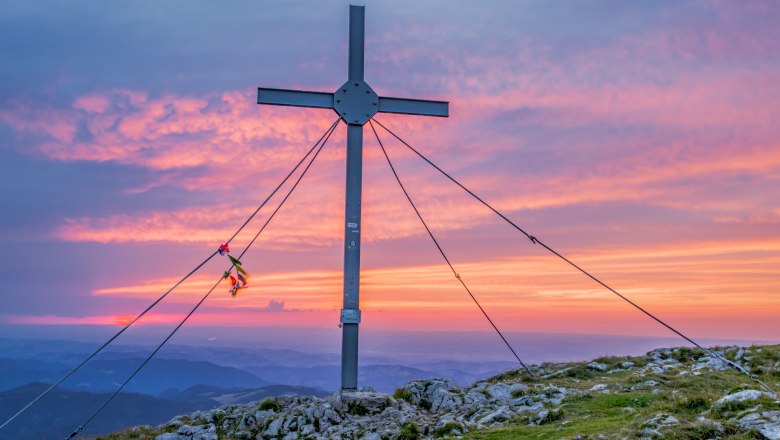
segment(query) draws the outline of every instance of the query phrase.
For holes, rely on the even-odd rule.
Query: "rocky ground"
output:
[[[141,427],[104,437],[111,440],[131,439],[181,440],[255,439],[317,439],[404,440],[438,438],[502,439],[534,438],[602,439],[780,439],[780,402],[777,395],[765,391],[756,383],[699,350],[676,348],[654,350],[642,357],[601,358],[588,363],[544,364],[533,367],[535,378],[519,369],[461,389],[446,379],[433,379],[411,382],[391,395],[366,390],[334,394],[326,398],[306,397],[280,397],[242,405],[229,405],[209,411],[178,417],[159,427]],[[780,385],[780,346],[757,346],[748,348],[731,347],[717,350],[720,354],[738,363],[776,390]]]

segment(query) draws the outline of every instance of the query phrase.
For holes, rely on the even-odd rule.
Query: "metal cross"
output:
[[[342,389],[356,389],[358,368],[358,326],[361,320],[359,305],[360,245],[362,176],[362,156],[363,126],[378,112],[448,117],[448,102],[386,97],[379,97],[364,80],[364,43],[365,11],[364,6],[350,5],[348,81],[333,93],[264,88],[258,88],[258,104],[265,104],[333,109],[347,124],[347,150],[343,302],[340,319],[343,327],[342,344]]]

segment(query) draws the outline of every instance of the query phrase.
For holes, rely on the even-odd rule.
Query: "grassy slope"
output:
[[[678,375],[678,371],[689,369],[702,352],[683,348],[673,351],[672,356],[683,363],[682,369],[658,374],[650,372],[641,376],[633,370],[609,374],[585,367],[586,363],[572,364],[548,364],[543,366],[549,372],[571,367],[562,374],[544,379],[524,379],[519,372],[512,372],[490,379],[494,382],[519,380],[530,385],[539,386],[556,385],[578,390],[577,394],[564,399],[560,418],[545,424],[529,426],[529,420],[521,417],[504,427],[478,431],[467,434],[465,438],[490,440],[527,438],[542,439],[603,438],[638,438],[645,421],[660,413],[675,416],[681,423],[662,430],[664,439],[706,439],[710,438],[745,439],[764,438],[756,432],[739,430],[733,418],[747,411],[780,409],[780,405],[770,399],[718,409],[712,407],[713,402],[729,393],[745,389],[760,389],[756,383],[734,370],[720,371],[703,370],[701,375]],[[752,347],[746,350],[751,360],[743,361],[757,377],[777,390],[780,385],[780,346]],[[650,360],[646,357],[627,358],[602,358],[595,361],[610,365],[616,365],[623,361],[633,361],[639,368]],[[655,380],[660,384],[653,388],[631,390],[632,386],[648,380]],[[609,385],[610,394],[586,391],[598,384]],[[719,433],[710,423],[697,421],[702,416],[721,424],[725,430]],[[726,355],[733,359],[733,352]]]
[[[666,372],[640,374],[639,370],[652,360],[649,356],[635,357],[608,357],[595,360],[614,369],[622,362],[629,361],[635,364],[635,369],[611,373],[603,372],[587,367],[587,363],[543,364],[539,369],[546,378],[530,378],[522,371],[516,370],[491,378],[490,382],[522,382],[530,387],[530,392],[538,392],[551,385],[575,391],[563,400],[559,410],[549,407],[553,416],[541,425],[531,424],[528,418],[520,416],[505,426],[466,433],[462,438],[484,440],[547,439],[637,439],[647,420],[659,414],[675,416],[681,423],[661,429],[662,438],[695,440],[714,439],[763,439],[758,432],[739,429],[735,422],[737,418],[748,412],[780,409],[780,403],[769,398],[720,408],[713,407],[713,402],[730,393],[745,389],[759,389],[758,385],[745,376],[733,370],[715,371],[705,368],[697,375],[679,375],[681,371],[689,371],[703,352],[686,348],[675,349],[667,356],[682,363],[679,367]],[[756,376],[776,389],[780,388],[780,345],[746,348],[746,358],[740,362],[749,368]],[[143,428],[97,438],[106,440],[149,439],[165,430],[161,428]],[[610,392],[588,391],[595,385],[605,384]],[[659,382],[653,387],[640,385],[649,380]],[[711,421],[719,423],[723,429],[716,430]],[[732,351],[726,355],[733,360],[736,351]],[[702,422],[699,417],[704,417],[710,421]]]

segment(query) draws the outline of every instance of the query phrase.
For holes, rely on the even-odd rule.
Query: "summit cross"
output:
[[[358,372],[358,327],[361,320],[359,305],[360,263],[360,238],[361,216],[363,127],[377,112],[448,117],[448,102],[378,96],[364,79],[364,48],[365,6],[350,5],[349,36],[348,80],[333,93],[266,88],[258,88],[258,104],[264,104],[333,109],[347,125],[346,195],[343,290],[343,306],[340,316],[342,327],[342,356],[341,387],[345,390],[356,389]]]

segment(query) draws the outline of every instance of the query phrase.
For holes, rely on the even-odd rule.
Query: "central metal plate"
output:
[[[378,110],[378,96],[366,82],[362,81],[348,81],[334,93],[334,109],[346,123],[354,125],[364,125]]]

